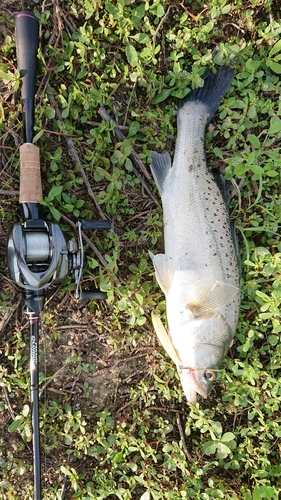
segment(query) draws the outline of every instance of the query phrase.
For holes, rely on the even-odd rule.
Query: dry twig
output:
[[[0,323],[0,333],[1,337],[4,332],[13,315],[17,310],[21,302],[22,298],[20,297],[16,304],[6,311]]]
[[[183,450],[188,460],[192,463],[194,461],[188,450],[186,445],[185,440],[183,429],[182,427],[179,413],[177,411],[176,415],[177,425],[179,430],[180,436],[182,442],[183,448]]]
[[[138,156],[136,152],[132,149],[130,156],[132,161],[141,171],[145,177],[150,181],[151,177],[145,166]],[[160,205],[157,199],[145,181],[141,176],[135,167],[133,165],[133,172],[138,178],[142,184],[144,188],[155,203],[156,205]],[[98,111],[100,115],[104,120],[108,121],[114,121],[112,117],[111,117],[103,107],[100,107]],[[114,126],[114,131],[118,140],[123,142],[126,138],[117,125]]]
[[[141,160],[139,158],[135,151],[132,148],[132,152],[130,156],[134,162],[140,169],[144,176],[150,181],[151,177],[145,166]],[[100,107],[98,111],[98,112],[103,119],[108,122],[113,121],[114,123],[114,120],[105,109],[104,107]],[[114,131],[118,140],[123,142],[126,138],[122,132],[121,131],[118,125],[114,125]]]
[[[82,166],[80,159],[72,139],[73,138],[65,136],[66,144],[67,142],[69,156],[76,165],[79,166],[81,176],[83,180],[89,195],[93,201],[101,219],[105,220],[107,218],[97,202],[89,181]],[[57,118],[63,123],[64,123],[61,113],[56,104],[55,98],[51,95],[49,95],[50,101],[55,110]]]

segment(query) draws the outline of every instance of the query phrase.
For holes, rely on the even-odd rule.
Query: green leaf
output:
[[[252,172],[259,175],[263,175],[264,173],[264,171],[262,167],[258,165],[251,165],[250,168]]]
[[[108,179],[106,180],[111,181],[111,176],[109,172],[102,168],[98,166],[95,169],[95,176],[96,174],[99,178],[100,179]]]
[[[23,416],[26,417],[29,413],[30,409],[29,405],[25,404],[22,411]]]
[[[3,489],[1,490],[5,489],[12,488],[12,484],[10,483],[6,480],[1,480],[0,483],[0,489]]]
[[[34,136],[33,140],[33,144],[34,144],[44,135],[44,131],[42,129]]]
[[[273,72],[277,74],[281,74],[281,64],[273,61],[269,59],[267,59],[267,65]]]
[[[64,204],[63,206],[64,210],[68,213],[72,213],[74,209],[74,206],[71,204]]]
[[[163,90],[152,99],[152,105],[157,104],[164,101],[171,93],[173,89],[165,88]]]
[[[223,155],[221,150],[217,147],[216,146],[213,150],[214,153],[218,158],[223,159]]]
[[[53,186],[50,191],[48,195],[48,200],[51,201],[55,199],[60,199],[63,187],[61,186]]]
[[[124,141],[122,145],[122,151],[123,153],[126,157],[130,156],[130,155],[132,151],[132,146],[130,142],[128,141]]]
[[[263,292],[259,290],[256,290],[256,295],[260,297],[260,299],[261,297],[263,301],[268,302],[270,301],[270,297]]]
[[[174,448],[173,445],[169,444],[165,444],[163,447],[163,451],[166,453],[167,453],[171,452]]]
[[[222,435],[222,426],[220,422],[216,421],[211,421],[211,426],[216,435],[219,437]]]
[[[94,12],[94,8],[91,1],[86,0],[84,1],[85,11],[85,19],[88,20],[92,16]]]
[[[140,123],[136,121],[133,121],[130,125],[129,131],[127,137],[129,138],[135,135],[139,131],[140,127]]]
[[[71,474],[71,471],[67,469],[64,465],[61,465],[60,469],[62,473],[68,476],[72,475]]]
[[[77,209],[78,207],[78,209],[82,207],[84,205],[85,201],[80,199],[78,200],[77,201],[75,205]]]
[[[150,39],[150,38],[147,34],[143,33],[139,33],[131,37],[139,43],[145,44],[149,43]]]
[[[145,494],[144,492],[140,498],[140,500],[150,500],[150,494],[149,492],[145,492]]]
[[[275,116],[271,118],[271,121],[270,126],[268,132],[269,135],[274,135],[281,131],[281,119],[277,116]]]
[[[266,175],[270,177],[275,177],[279,175],[279,173],[275,170],[268,170],[267,172],[266,170]]]
[[[162,17],[165,13],[164,7],[160,4],[157,7],[157,15],[158,17]]]
[[[248,136],[247,137],[250,142],[256,149],[260,149],[260,141],[258,137],[253,134],[248,134]]]
[[[1,79],[5,82],[7,83],[15,79],[15,75],[6,73],[4,71],[0,70],[0,79]]]
[[[137,52],[133,45],[129,43],[128,43],[126,47],[126,56],[129,63],[132,67],[133,67],[137,66],[139,61]]]
[[[270,58],[271,57],[278,52],[281,51],[281,38],[272,48],[269,53]]]
[[[68,105],[67,107],[65,107],[61,113],[62,118],[64,118],[64,119],[68,117],[70,109]]]
[[[22,425],[22,419],[20,418],[15,419],[9,426],[8,429],[9,432],[13,432],[20,428]]]
[[[123,459],[123,453],[124,452],[121,451],[117,452],[114,456],[112,460],[113,463],[118,463],[122,461]]]
[[[132,172],[133,170],[133,166],[132,162],[130,158],[126,158],[125,165],[126,170],[129,170],[127,171]]]
[[[221,439],[222,442],[229,442],[234,440],[235,439],[235,435],[231,432],[228,432],[224,434],[223,435]]]
[[[207,454],[205,455],[210,455],[215,453],[216,452],[218,443],[217,442],[209,441],[205,443],[203,447],[203,453]]]
[[[49,106],[48,107],[44,109],[44,114],[47,118],[52,119],[55,117],[55,111],[53,107]]]
[[[60,220],[61,215],[60,213],[55,207],[51,206],[50,207],[50,211],[54,218],[57,222]]]
[[[230,453],[231,455],[231,451],[229,447],[222,443],[218,443],[217,448],[217,452],[218,458],[222,459],[226,458]]]

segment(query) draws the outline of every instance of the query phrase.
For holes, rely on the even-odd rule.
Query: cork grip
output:
[[[26,143],[20,147],[20,190],[19,201],[20,203],[29,202],[38,202],[43,199],[41,182],[40,163],[39,148],[32,144]]]

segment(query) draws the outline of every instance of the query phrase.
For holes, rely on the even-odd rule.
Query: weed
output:
[[[44,198],[42,205],[48,218],[61,222],[63,214],[75,221],[79,218],[98,219],[96,206],[83,185],[79,166],[72,163],[64,137],[71,137],[96,200],[106,216],[114,222],[114,230],[106,234],[91,234],[92,239],[104,262],[88,248],[84,280],[99,284],[109,297],[106,302],[82,305],[68,299],[70,286],[68,279],[41,315],[50,339],[42,339],[42,352],[48,358],[50,374],[64,367],[66,371],[54,380],[48,372],[40,374],[40,389],[47,385],[47,401],[40,401],[44,498],[155,500],[214,499],[277,500],[281,490],[280,453],[281,424],[280,415],[281,394],[280,383],[281,350],[279,341],[281,300],[280,183],[280,77],[281,71],[280,14],[277,3],[269,0],[189,2],[169,2],[161,0],[99,2],[94,0],[65,1],[63,5],[53,2],[37,7],[36,14],[42,26],[42,47],[39,54],[38,91],[35,113],[36,143],[40,147]],[[242,302],[239,323],[233,346],[219,374],[217,383],[209,399],[192,408],[186,404],[175,368],[159,346],[150,323],[150,312],[157,307],[161,315],[165,310],[164,297],[156,284],[148,251],[163,252],[163,223],[161,211],[142,190],[142,185],[133,173],[131,155],[132,147],[147,166],[150,161],[150,150],[174,152],[177,102],[193,88],[201,85],[204,69],[232,63],[235,75],[232,85],[207,132],[206,151],[208,162],[224,169],[227,179],[235,178],[238,189],[232,193],[231,216],[238,230],[242,264]],[[0,435],[0,498],[32,498],[31,444],[31,421],[29,404],[28,345],[23,320],[16,314],[2,342],[0,372],[3,395],[0,406],[2,424]],[[1,190],[18,191],[18,152],[21,130],[21,105],[14,102],[21,82],[16,67],[13,21],[4,9],[1,18],[0,78],[1,82],[0,128],[2,153]],[[105,371],[109,385],[118,380],[114,397],[101,408],[95,407],[94,386]],[[16,219],[17,201],[14,195],[4,196],[0,208],[1,228],[4,238],[12,221]],[[101,120],[97,110],[105,107],[125,133],[125,142],[114,142],[113,124]],[[3,319],[15,294],[6,279],[0,293]],[[64,121],[58,120],[49,96],[54,96]],[[65,383],[71,380],[71,387],[79,384],[80,392],[74,394]],[[57,329],[57,323],[70,330]],[[106,383],[99,389],[107,393]],[[6,245],[1,235],[1,250]],[[193,460],[188,462],[186,449]]]

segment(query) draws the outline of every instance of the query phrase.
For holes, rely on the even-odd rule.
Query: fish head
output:
[[[217,312],[215,313],[206,315],[189,320],[178,326],[177,331],[170,331],[174,346],[181,364],[177,367],[180,378],[187,400],[191,403],[196,404],[198,393],[206,399],[217,376],[218,371],[232,341],[233,333],[230,329],[223,316]]]

